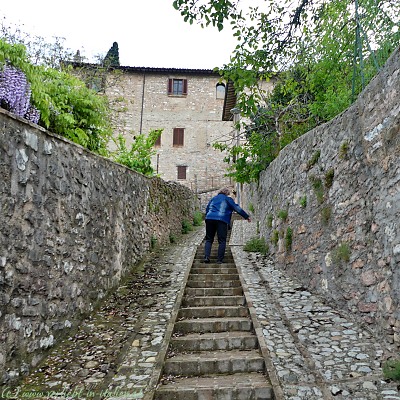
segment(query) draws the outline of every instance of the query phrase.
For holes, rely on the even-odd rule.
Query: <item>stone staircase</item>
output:
[[[199,245],[188,279],[181,305],[175,325],[164,364],[161,378],[154,396],[154,400],[218,400],[227,399],[231,400],[274,399],[272,387],[266,372],[264,359],[261,354],[258,341],[246,302],[238,272],[228,246],[224,264],[203,263],[203,245]],[[216,259],[216,244],[211,257],[211,261]]]

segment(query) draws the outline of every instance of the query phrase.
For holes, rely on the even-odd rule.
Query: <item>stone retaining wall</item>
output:
[[[154,243],[169,243],[170,237],[180,235],[183,219],[191,220],[196,206],[193,193],[183,186],[156,178],[150,179],[51,134],[36,125],[28,124],[4,111],[0,110],[0,294],[0,371],[3,381],[11,379],[38,363],[46,349],[54,345],[67,330],[77,324],[82,317],[93,310],[97,302],[118,284],[127,271],[144,257]]]
[[[400,52],[398,48],[381,72],[369,85],[350,108],[328,123],[311,131],[286,147],[261,175],[259,184],[248,188],[247,206],[254,205],[259,221],[259,232],[267,239],[276,262],[289,275],[296,276],[305,287],[321,294],[330,302],[334,302],[364,322],[378,334],[400,344],[400,90]]]

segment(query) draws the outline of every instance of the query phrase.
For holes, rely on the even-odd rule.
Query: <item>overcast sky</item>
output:
[[[83,55],[89,58],[97,54],[105,55],[114,42],[118,43],[119,48],[120,64],[124,66],[164,67],[211,69],[227,63],[236,43],[230,31],[226,28],[221,32],[212,27],[203,28],[184,22],[179,12],[172,7],[173,0],[71,0],[64,2],[53,0],[0,0],[0,14],[8,24],[17,24],[27,33],[47,37],[57,36],[66,38],[65,46],[75,52],[79,49]]]

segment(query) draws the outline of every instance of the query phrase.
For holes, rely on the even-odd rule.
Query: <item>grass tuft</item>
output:
[[[244,247],[244,251],[251,252],[258,252],[262,254],[263,255],[267,255],[269,252],[269,248],[265,241],[264,237],[260,238],[254,237],[247,242]]]

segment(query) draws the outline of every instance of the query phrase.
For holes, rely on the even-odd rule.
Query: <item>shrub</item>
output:
[[[147,176],[154,176],[155,174],[154,170],[151,164],[151,156],[155,154],[154,145],[156,141],[161,134],[162,130],[153,130],[147,135],[142,134],[134,136],[134,141],[128,149],[125,138],[121,135],[119,135],[116,141],[117,149],[112,155],[112,159],[115,161]]]
[[[310,179],[312,186],[313,189],[317,199],[318,204],[322,204],[324,200],[324,191],[323,184],[321,179],[314,176],[310,176],[309,180]]]
[[[270,214],[268,215],[267,215],[266,219],[266,223],[268,228],[272,228],[273,218],[274,217]]]
[[[327,188],[331,188],[333,183],[334,175],[334,171],[335,170],[331,169],[327,171],[325,175],[325,185]]]
[[[199,211],[195,211],[193,217],[193,226],[201,226],[203,222],[203,214]]]
[[[176,236],[172,234],[169,235],[169,240],[171,244],[175,243],[176,241]]]
[[[331,217],[332,210],[333,209],[329,206],[322,208],[321,213],[321,222],[325,225],[327,225]]]
[[[339,148],[339,158],[343,160],[347,158],[349,148],[349,144],[348,141],[343,141],[345,142],[342,142]]]
[[[332,260],[334,264],[340,264],[343,262],[349,262],[351,252],[348,243],[343,242],[334,249],[332,253]]]
[[[276,245],[278,243],[279,239],[279,232],[278,230],[274,230],[271,236],[271,239],[270,239],[272,243]]]
[[[317,150],[313,155],[309,161],[308,159],[307,166],[307,170],[311,169],[318,161],[320,157],[321,152],[319,151],[321,150]]]
[[[157,238],[154,236],[152,236],[150,241],[150,245],[151,249],[154,249],[156,247],[157,243]]]
[[[283,209],[278,211],[278,217],[284,221],[286,221],[288,216],[288,210],[283,210]]]
[[[183,220],[182,223],[182,234],[186,234],[193,230],[193,227],[191,223],[187,220]]]
[[[259,238],[256,237],[251,239],[246,243],[244,247],[244,251],[251,252],[258,252],[262,254],[263,255],[267,255],[269,252],[269,248],[265,241],[265,237]]]
[[[1,106],[46,128],[52,132],[60,135],[88,149],[104,156],[108,156],[107,145],[112,134],[110,114],[106,97],[99,95],[92,90],[87,88],[83,81],[69,73],[69,69],[61,70],[31,64],[28,59],[25,46],[19,44],[11,45],[0,39],[0,70],[2,74],[0,86],[7,91],[11,89],[11,97],[5,92],[1,100]]]
[[[305,208],[307,205],[307,197],[306,195],[302,197],[301,197],[299,201],[301,207]]]
[[[46,127],[51,131],[65,137],[74,142],[90,150],[105,156],[108,156],[107,146],[112,134],[111,123],[107,99],[94,91],[87,88],[83,81],[66,71],[59,71],[51,68],[37,67],[37,71],[42,82],[42,89],[49,100],[48,106],[50,111],[48,123]],[[43,109],[38,107],[41,112],[43,113]]]
[[[383,373],[385,378],[393,380],[400,381],[400,360],[388,360],[383,366]]]
[[[289,226],[286,231],[285,242],[285,246],[287,251],[290,251],[292,247],[293,233],[292,229]]]

